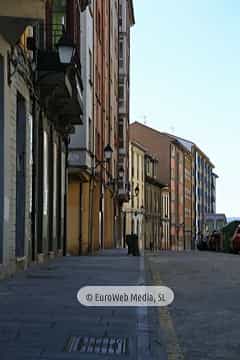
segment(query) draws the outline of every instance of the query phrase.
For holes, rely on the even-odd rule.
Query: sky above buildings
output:
[[[225,212],[227,216],[240,216],[240,20],[240,2],[236,0],[166,0],[134,0],[136,24],[132,30],[131,87],[131,122],[136,120],[142,122],[146,121],[147,125],[163,131],[170,132],[193,141],[207,154],[215,165],[215,171],[219,176],[217,188],[217,212]]]

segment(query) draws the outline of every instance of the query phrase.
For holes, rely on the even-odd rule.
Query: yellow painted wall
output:
[[[80,185],[79,181],[69,179],[68,192],[68,204],[67,210],[68,208],[67,221],[67,252],[71,255],[79,255],[79,249],[80,227]]]
[[[85,182],[82,185],[82,231],[81,246],[82,254],[85,255],[88,253],[89,247],[89,194],[90,184],[89,182]]]
[[[114,218],[113,209],[114,211],[113,202],[113,198],[110,190],[106,188],[104,195],[104,247],[105,249],[109,249],[113,248],[114,244],[114,239],[113,228]]]
[[[132,226],[132,222],[133,214],[137,211],[141,211],[141,206],[145,207],[145,187],[144,160],[145,152],[139,147],[133,143],[129,143],[129,175],[131,190],[131,198],[129,202],[124,204],[123,208],[126,213],[126,234],[131,234]],[[139,195],[140,196],[136,197],[134,191],[137,185],[139,188]],[[132,161],[133,163],[134,174],[132,174]]]
[[[99,249],[99,209],[100,189],[100,184],[99,182],[95,182],[94,186],[93,197],[93,227],[92,232],[93,230],[93,250],[96,251]]]

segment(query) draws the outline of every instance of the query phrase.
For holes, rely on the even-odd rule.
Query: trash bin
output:
[[[138,241],[138,235],[136,234],[128,234],[130,235],[126,235],[126,241],[128,248],[128,254],[132,254],[134,256],[138,256],[140,255]]]
[[[133,235],[130,234],[126,235],[126,243],[128,247],[128,255],[132,254],[133,252],[133,241],[132,236]]]

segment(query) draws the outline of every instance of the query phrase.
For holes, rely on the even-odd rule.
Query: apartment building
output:
[[[109,178],[106,173],[106,181],[104,203],[105,214],[104,217],[104,248],[112,248],[117,246],[117,234],[116,230],[117,224],[117,196],[117,162],[118,158],[117,145],[118,130],[117,126],[118,116],[118,65],[119,54],[118,50],[119,34],[118,30],[119,28],[119,20],[118,16],[119,10],[119,4],[118,0],[107,1],[109,10],[108,27],[108,31],[106,34],[108,54],[106,61],[108,65],[106,69],[106,83],[107,89],[105,92],[106,116],[105,121],[105,138],[107,139],[106,143],[110,145],[113,150],[112,158],[108,170]]]
[[[172,137],[177,139],[192,155],[192,224],[192,250],[196,247],[197,242],[204,236],[204,232],[206,219],[207,214],[216,214],[216,179],[219,177],[213,172],[214,166],[213,164],[207,156],[197,145],[190,141],[182,138],[171,135]]]
[[[119,0],[119,65],[118,82],[119,80],[118,89],[118,142],[118,158],[117,162],[118,172],[118,187],[117,216],[117,222],[118,244],[123,243],[123,216],[122,207],[124,203],[129,201],[129,158],[128,154],[129,148],[129,125],[130,103],[130,34],[131,28],[135,23],[133,0]]]
[[[0,64],[1,88],[0,92],[1,134],[1,163],[2,169],[0,197],[2,204],[0,216],[0,252],[3,273],[10,273],[19,268],[24,268],[32,261],[41,261],[66,253],[66,192],[68,137],[73,125],[81,123],[83,110],[80,57],[79,26],[80,13],[85,9],[84,3],[76,1],[34,1],[24,0],[20,3],[12,0],[10,6],[0,5]]]
[[[170,250],[170,193],[169,188],[168,186],[164,186],[161,190],[161,225],[162,229],[161,246],[160,250]]]
[[[212,213],[216,212],[216,190],[215,181],[216,177],[213,172],[214,166],[206,155],[196,146],[194,146],[193,151],[195,158],[195,164],[196,169],[195,176],[195,189],[196,193],[195,197],[196,201],[195,215],[196,243],[203,237],[204,233],[205,222],[205,218],[206,214]]]
[[[69,168],[68,185],[68,214],[67,253],[74,255],[85,254],[89,252],[90,242],[89,234],[90,232],[89,226],[90,208],[90,186],[95,149],[94,142],[94,124],[93,107],[94,85],[94,63],[93,59],[94,49],[93,33],[94,19],[94,3],[92,2],[80,16],[80,22],[81,36],[80,40],[81,52],[81,64],[82,72],[83,92],[84,112],[82,117],[83,121],[82,125],[76,125],[70,139],[68,161]]]
[[[131,179],[130,190],[130,199],[128,203],[124,203],[123,208],[124,219],[123,224],[124,232],[124,237],[128,234],[137,234],[139,238],[139,244],[141,249],[145,248],[144,247],[145,235],[145,224],[144,220],[145,206],[145,155],[146,151],[144,147],[139,144],[134,142],[129,142],[129,178]],[[126,246],[125,245],[123,240],[122,246]]]
[[[163,186],[159,180],[160,166],[157,157],[152,154],[142,145],[130,139],[129,152],[130,156],[129,169],[129,178],[131,179],[130,192],[130,198],[129,202],[124,204],[123,208],[124,214],[124,234],[137,234],[139,239],[139,245],[140,249],[149,249],[156,250],[165,249],[169,238],[169,200],[169,193],[167,188]],[[163,220],[163,208],[165,212],[165,216]]]
[[[116,246],[117,238],[117,215],[118,203],[117,194],[118,178],[117,174],[118,152],[118,74],[119,50],[118,46],[119,40],[119,9],[117,0],[105,0],[103,1],[91,1],[87,9],[81,16],[81,35],[82,57],[83,80],[85,111],[83,115],[83,126],[75,127],[75,133],[71,137],[69,160],[70,167],[69,186],[69,201],[68,206],[70,213],[68,227],[69,244],[68,249],[71,254],[84,254],[95,251],[101,248],[111,248]],[[113,149],[110,161],[105,161],[105,148]],[[73,225],[75,216],[75,227]]]
[[[160,173],[161,169],[158,158],[152,154],[148,151],[145,155],[145,200],[144,223],[145,232],[144,237],[144,241],[145,249],[160,250],[163,248],[163,243],[162,243],[164,235],[162,231],[162,193],[161,189],[165,186],[160,182]]]
[[[192,214],[192,196],[191,192],[192,188],[192,179],[190,175],[191,153],[188,149],[175,138],[169,134],[159,132],[140,123],[134,121],[130,126],[131,139],[140,143],[156,156],[160,165],[159,182],[168,188],[170,193],[169,199],[170,217],[170,247],[174,250],[181,250],[190,248],[191,246],[192,231],[190,226]]]

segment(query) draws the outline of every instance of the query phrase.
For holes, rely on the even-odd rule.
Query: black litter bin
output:
[[[126,235],[126,241],[128,248],[128,254],[132,254],[134,256],[138,256],[140,255],[138,243],[138,235],[136,234],[128,234],[130,235]]]

